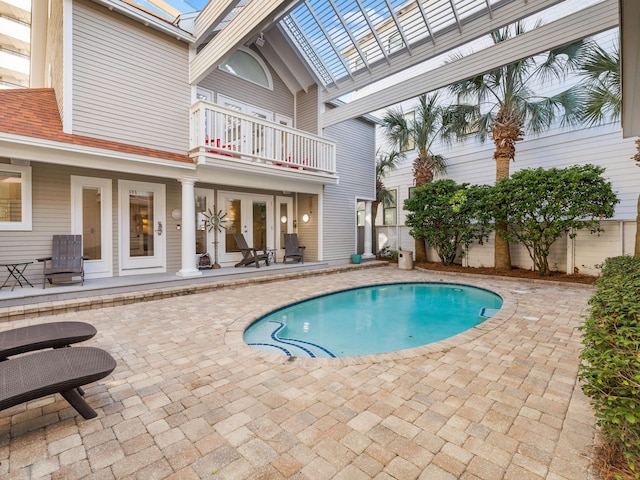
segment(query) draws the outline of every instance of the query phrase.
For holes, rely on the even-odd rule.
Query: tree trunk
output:
[[[422,169],[416,168],[420,161],[420,157],[414,162],[414,172],[415,184],[416,188],[428,183],[433,179],[433,175],[429,176],[429,174]],[[427,254],[426,247],[424,239],[415,239],[414,243],[416,263],[422,263],[427,262]]]
[[[506,231],[506,224],[500,223],[496,224],[494,256],[494,265],[497,270],[511,270],[511,265],[510,250],[508,241],[501,236],[500,232]],[[509,178],[509,168],[510,156],[500,156],[496,158],[496,181],[507,178]]]
[[[415,253],[416,263],[422,263],[427,262],[427,255],[425,241],[422,239],[415,239]]]

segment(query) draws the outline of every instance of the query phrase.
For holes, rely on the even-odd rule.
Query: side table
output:
[[[0,287],[0,289],[6,286],[8,286],[8,282],[13,278],[13,282],[11,290],[12,292],[17,284],[21,286],[19,287],[23,287],[22,281],[32,287],[34,286],[24,277],[24,272],[28,266],[34,262],[32,260],[27,262],[3,263],[0,264],[0,267],[3,266],[8,270],[8,274],[4,282]]]

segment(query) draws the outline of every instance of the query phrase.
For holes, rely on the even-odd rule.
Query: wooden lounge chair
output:
[[[59,393],[86,419],[93,418],[98,415],[89,405],[78,391],[80,387],[101,379],[110,374],[116,368],[116,363],[113,357],[107,352],[101,349],[93,347],[70,347],[36,352],[0,362],[0,411],[25,402],[53,394]]]
[[[244,266],[255,263],[256,268],[259,268],[259,262],[264,261],[266,266],[269,266],[269,256],[266,249],[249,248],[243,234],[232,234],[243,257],[241,261],[235,265],[235,267]],[[259,253],[260,250],[263,253]]]
[[[53,235],[52,256],[50,257],[36,259],[40,262],[43,262],[43,289],[45,288],[47,279],[51,285],[54,279],[62,280],[66,282],[74,281],[73,277],[79,277],[82,285],[84,281],[84,260],[87,258],[82,255],[82,235]]]
[[[82,342],[91,338],[97,333],[96,328],[87,323],[81,322],[52,322],[28,326],[0,332],[0,361],[4,361],[10,356],[42,349],[66,347],[74,343]]]
[[[305,246],[299,246],[297,234],[293,233],[291,234],[284,234],[285,251],[283,261],[283,263],[287,263],[287,259],[290,258],[296,262],[300,262],[305,263],[303,258],[304,254]]]

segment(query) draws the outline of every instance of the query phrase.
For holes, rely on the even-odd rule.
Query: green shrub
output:
[[[381,258],[384,258],[397,261],[398,259],[399,252],[397,250],[393,250],[387,245],[377,252],[377,256]]]
[[[590,315],[582,328],[584,349],[581,355],[580,378],[584,381],[583,392],[591,398],[598,424],[606,441],[620,450],[636,478],[640,478],[640,318],[640,257],[616,257],[607,259],[600,278],[596,282],[597,291],[590,300]]]
[[[425,240],[428,245],[434,248],[444,265],[452,265],[458,255],[464,255],[466,249],[474,240],[484,240],[487,236],[487,232],[483,225],[475,222],[484,208],[488,188],[457,183],[449,178],[428,183],[416,188],[410,198],[405,200],[404,208],[410,212],[406,217],[406,225],[410,227],[410,235],[417,239]]]

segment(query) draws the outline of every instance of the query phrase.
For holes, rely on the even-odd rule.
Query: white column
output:
[[[187,277],[201,276],[202,272],[197,268],[196,263],[195,231],[196,227],[195,222],[195,192],[194,185],[198,178],[192,177],[183,177],[180,181],[182,185],[182,209],[181,228],[182,240],[181,251],[182,267],[176,276]]]
[[[364,237],[364,252],[362,256],[363,259],[371,259],[376,257],[372,253],[372,211],[371,209],[372,205],[372,201],[365,201],[365,214]]]

